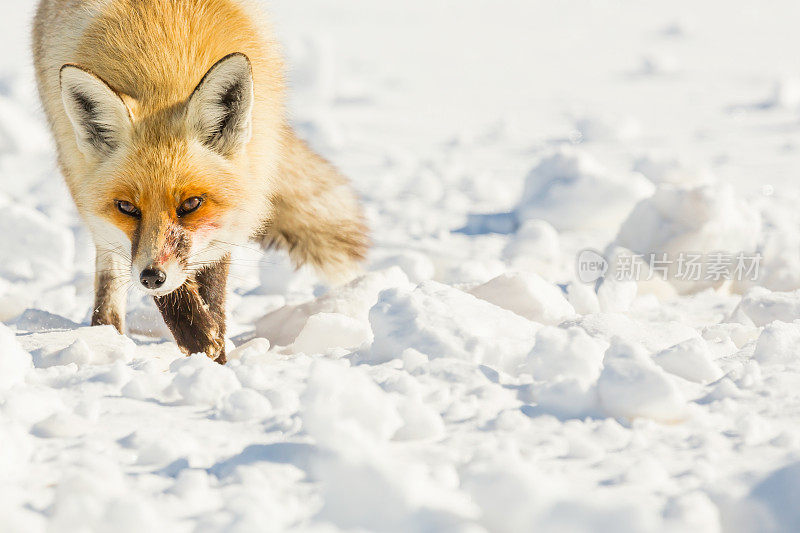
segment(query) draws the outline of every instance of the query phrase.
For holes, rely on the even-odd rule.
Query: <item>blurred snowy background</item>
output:
[[[350,176],[365,202],[375,241],[365,276],[346,287],[328,290],[309,271],[294,272],[282,256],[243,252],[235,261],[229,303],[232,361],[223,368],[201,357],[181,358],[151,302],[132,292],[127,337],[106,328],[86,328],[92,299],[93,250],[59,175],[32,81],[27,39],[34,2],[0,0],[0,320],[0,525],[0,531],[487,531],[739,532],[800,530],[800,277],[800,64],[797,2],[580,0],[568,1],[274,0],[268,4],[290,65],[292,121],[302,135]],[[758,253],[763,259],[757,281],[719,283],[652,280],[583,284],[575,276],[576,254],[587,247],[612,255],[720,251]]]

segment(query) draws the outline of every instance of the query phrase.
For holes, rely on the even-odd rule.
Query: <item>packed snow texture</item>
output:
[[[362,197],[374,241],[363,275],[340,287],[325,287],[309,269],[295,270],[284,256],[243,247],[234,256],[228,296],[228,365],[180,354],[152,303],[134,290],[129,297],[128,334],[88,325],[93,289],[94,249],[57,171],[54,153],[33,88],[26,37],[33,1],[4,6],[0,36],[0,309],[0,531],[228,532],[298,531],[621,532],[787,532],[800,530],[800,195],[796,180],[800,151],[800,58],[795,53],[800,4],[783,0],[767,7],[743,2],[459,2],[456,12],[447,2],[275,1],[270,3],[290,67],[292,121],[298,131],[351,178]],[[614,279],[610,270],[630,255],[722,252],[762,254],[759,277],[740,281],[661,279],[646,269],[640,279]],[[577,257],[608,257],[606,279],[584,284],[575,272]]]

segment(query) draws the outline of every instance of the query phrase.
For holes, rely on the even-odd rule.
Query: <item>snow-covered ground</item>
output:
[[[366,275],[345,287],[327,289],[308,271],[293,272],[284,257],[241,249],[229,283],[230,361],[224,368],[200,356],[181,357],[153,306],[139,294],[130,294],[129,335],[87,326],[92,296],[93,249],[60,178],[35,94],[26,46],[32,1],[0,0],[0,321],[0,482],[0,531],[420,531],[521,532],[800,531],[800,182],[800,33],[797,1],[616,1],[272,0],[271,9],[291,65],[293,122],[306,138],[350,176],[363,197],[375,240]],[[681,269],[690,257],[700,257],[698,276]],[[735,269],[756,258],[758,273]],[[606,266],[605,280],[589,282]]]

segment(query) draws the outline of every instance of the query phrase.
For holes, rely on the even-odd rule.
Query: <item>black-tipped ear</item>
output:
[[[106,157],[129,139],[132,121],[129,110],[120,96],[104,81],[90,72],[76,65],[67,64],[62,67],[60,73],[61,94],[65,109],[75,131],[78,147],[87,157]]]
[[[243,149],[251,137],[253,99],[254,101],[252,72],[249,59],[241,53],[234,53],[223,58],[211,67],[190,96],[187,107],[187,119],[190,130],[194,132],[202,142],[224,156],[230,156]]]

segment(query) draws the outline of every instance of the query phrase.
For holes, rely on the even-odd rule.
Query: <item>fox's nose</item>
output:
[[[143,270],[140,275],[140,281],[143,286],[148,289],[156,289],[162,286],[166,279],[166,274],[162,269],[150,267]]]

